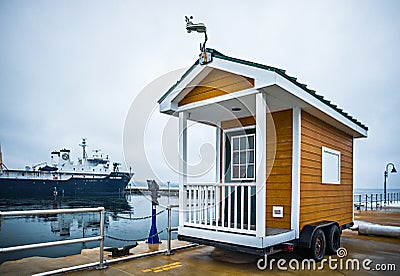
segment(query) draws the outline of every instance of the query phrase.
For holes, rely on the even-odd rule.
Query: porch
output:
[[[265,227],[265,236],[261,237],[257,237],[257,227],[256,216],[257,210],[256,183],[188,183],[184,185],[185,203],[186,206],[183,224],[180,223],[179,230],[179,235],[187,240],[194,241],[200,238],[203,242],[209,240],[211,245],[215,242],[257,248],[263,248],[287,241],[293,240],[295,236],[294,230],[279,228]]]
[[[266,93],[262,90],[251,89],[233,97],[229,95],[217,97],[214,102],[187,104],[179,109],[179,144],[181,161],[180,166],[180,201],[179,236],[193,241],[197,239],[204,243],[209,241],[239,246],[262,249],[280,243],[296,239],[296,230],[289,226],[279,227],[268,225],[267,220],[272,218],[267,205],[277,205],[267,201],[267,179],[273,165],[275,156],[276,137],[274,121],[269,108],[266,103]],[[215,167],[215,183],[192,183],[187,180],[188,171],[187,156],[189,133],[187,125],[189,120],[215,127],[216,154]],[[285,208],[285,220],[291,221],[291,211]],[[288,193],[285,200],[290,203],[292,194]],[[243,118],[248,118],[248,123],[243,123]],[[276,222],[281,218],[273,218]],[[283,218],[283,205],[281,211]]]

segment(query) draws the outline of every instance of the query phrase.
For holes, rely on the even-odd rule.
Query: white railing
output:
[[[255,235],[256,231],[255,219],[256,207],[255,193],[256,183],[189,183],[184,185],[186,211],[184,226],[188,226],[207,229],[211,230],[250,234]]]

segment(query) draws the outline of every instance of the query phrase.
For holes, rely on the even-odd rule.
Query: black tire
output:
[[[338,226],[336,225],[332,225],[329,229],[327,233],[326,240],[327,244],[326,248],[327,254],[333,255],[337,253],[337,252],[340,247],[340,240],[341,232]]]
[[[314,233],[311,240],[311,244],[309,250],[309,257],[314,259],[315,261],[320,262],[324,258],[326,247],[326,241],[324,232],[321,229],[317,229]]]

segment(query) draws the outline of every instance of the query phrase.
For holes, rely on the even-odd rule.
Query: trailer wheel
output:
[[[313,235],[311,241],[311,245],[309,249],[309,254],[311,258],[318,262],[322,260],[324,258],[326,246],[326,241],[324,233],[321,229],[317,229]]]
[[[332,255],[337,253],[337,252],[340,247],[340,237],[341,235],[339,227],[336,225],[332,225],[329,229],[327,233],[327,253]]]

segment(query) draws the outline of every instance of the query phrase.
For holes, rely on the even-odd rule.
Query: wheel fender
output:
[[[319,222],[307,225],[304,226],[300,233],[299,241],[299,245],[308,248],[312,247],[311,246],[311,240],[314,234],[317,229],[321,229],[325,232],[326,232],[324,228],[327,228],[335,224],[338,225],[338,223],[333,221],[323,221]]]

